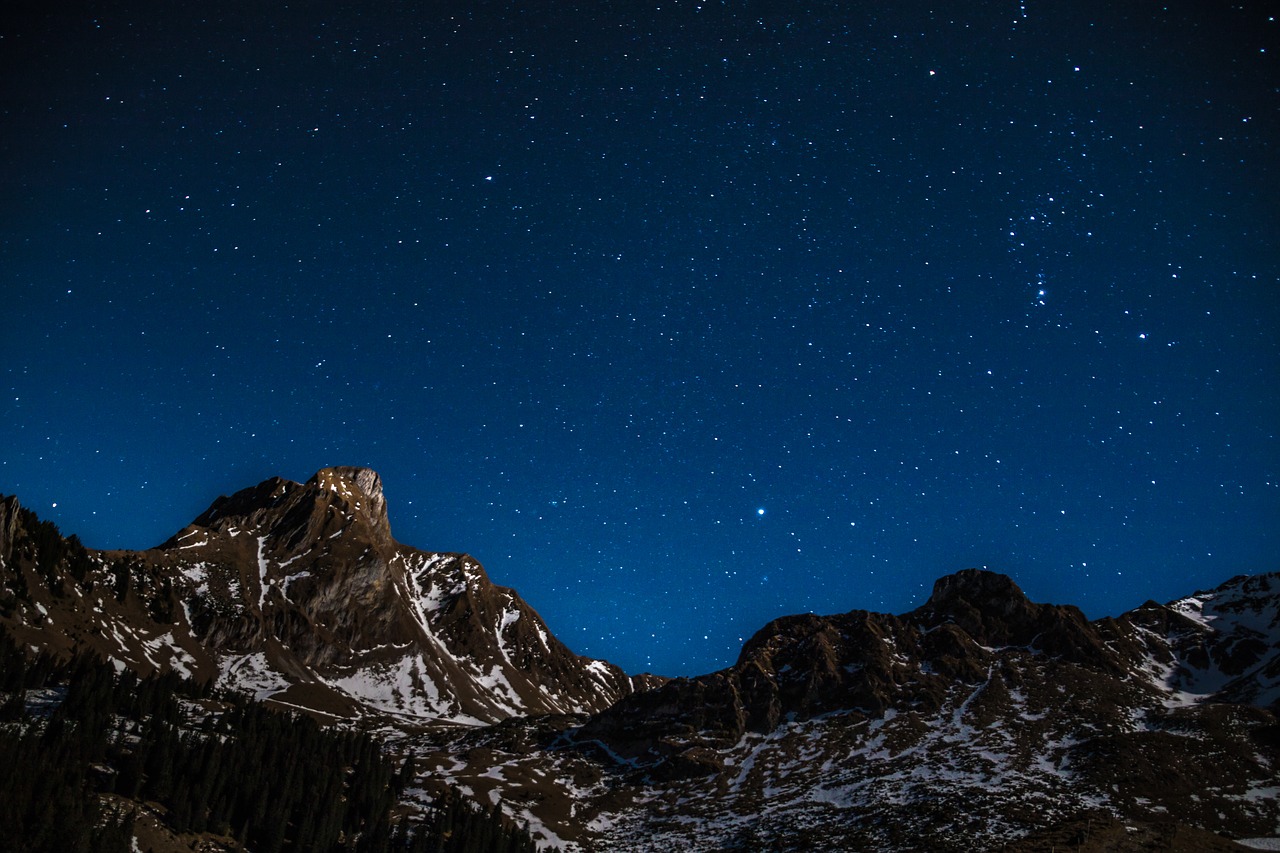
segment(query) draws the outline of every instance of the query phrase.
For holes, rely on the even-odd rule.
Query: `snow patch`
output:
[[[261,609],[265,602],[266,593],[268,585],[267,575],[268,567],[267,561],[264,554],[266,538],[268,537],[262,536],[257,538],[257,558],[259,573],[259,608]]]
[[[259,652],[253,654],[227,657],[222,660],[220,668],[221,673],[217,682],[218,686],[252,694],[256,700],[260,701],[288,688],[289,682],[271,666],[264,653]]]

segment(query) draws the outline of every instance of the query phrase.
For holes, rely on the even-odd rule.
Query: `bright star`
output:
[[[763,508],[758,508],[756,511],[757,516],[761,516],[765,515],[765,509]]]

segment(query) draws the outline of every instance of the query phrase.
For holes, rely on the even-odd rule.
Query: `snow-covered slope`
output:
[[[1178,662],[1165,685],[1181,697],[1215,697],[1229,701],[1280,707],[1280,574],[1236,577],[1216,589],[1197,593],[1169,604],[1169,609],[1196,624],[1170,640],[1171,651]]]

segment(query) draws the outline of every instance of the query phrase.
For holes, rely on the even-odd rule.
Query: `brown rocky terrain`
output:
[[[940,579],[927,603],[902,616],[857,611],[831,616],[791,616],[772,621],[746,643],[734,667],[630,695],[580,724],[503,733],[479,732],[430,752],[436,772],[545,826],[548,838],[575,839],[586,849],[642,851],[673,844],[699,850],[1243,850],[1233,839],[1280,837],[1280,730],[1277,726],[1280,574],[1238,578],[1168,605],[1149,604],[1116,619],[1088,620],[1074,607],[1030,602],[1007,576],[968,569]]]
[[[91,652],[143,674],[173,670],[343,725],[377,725],[397,758],[412,754],[416,773],[401,806],[412,813],[451,788],[520,822],[547,846],[583,851],[646,851],[674,845],[693,850],[1141,850],[1220,851],[1280,840],[1280,574],[1242,576],[1167,604],[1150,602],[1117,617],[1089,620],[1074,606],[1031,602],[1006,575],[970,569],[940,578],[928,599],[911,612],[784,615],[748,639],[733,667],[693,678],[630,677],[611,665],[573,655],[514,591],[493,585],[478,562],[466,555],[418,551],[393,539],[378,474],[363,468],[331,468],[301,484],[276,478],[222,499],[158,548],[134,552],[89,550],[8,498],[0,499],[0,624],[30,652]]]
[[[60,651],[89,649],[143,673],[172,669],[250,691],[262,699],[340,717],[376,713],[416,725],[435,722],[482,724],[520,715],[599,711],[633,689],[632,680],[614,665],[574,655],[547,630],[539,615],[513,590],[492,584],[480,563],[467,555],[423,552],[392,538],[379,476],[366,468],[322,469],[305,484],[274,478],[216,501],[205,513],[157,548],[144,551],[92,551],[75,544],[52,556],[61,541],[9,497],[0,507],[0,575],[13,598],[1,621],[30,645]],[[46,583],[40,572],[60,572],[55,583]]]

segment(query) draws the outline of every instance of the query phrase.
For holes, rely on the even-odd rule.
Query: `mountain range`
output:
[[[365,468],[327,468],[303,484],[275,478],[223,498],[164,543],[142,552],[88,549],[10,498],[0,499],[0,626],[31,654],[91,654],[140,675],[172,672],[340,727],[377,731],[391,755],[413,758],[414,782],[401,796],[405,815],[428,813],[449,789],[507,814],[544,846],[569,850],[651,850],[674,844],[696,850],[1227,850],[1280,845],[1280,575],[1241,576],[1166,604],[1150,602],[1115,618],[1089,620],[1074,606],[1031,602],[1008,576],[971,568],[940,578],[927,601],[901,616],[868,612],[784,616],[759,629],[728,669],[690,679],[627,674],[611,664],[573,654],[514,590],[494,585],[469,555],[420,551],[392,538],[379,474]]]

